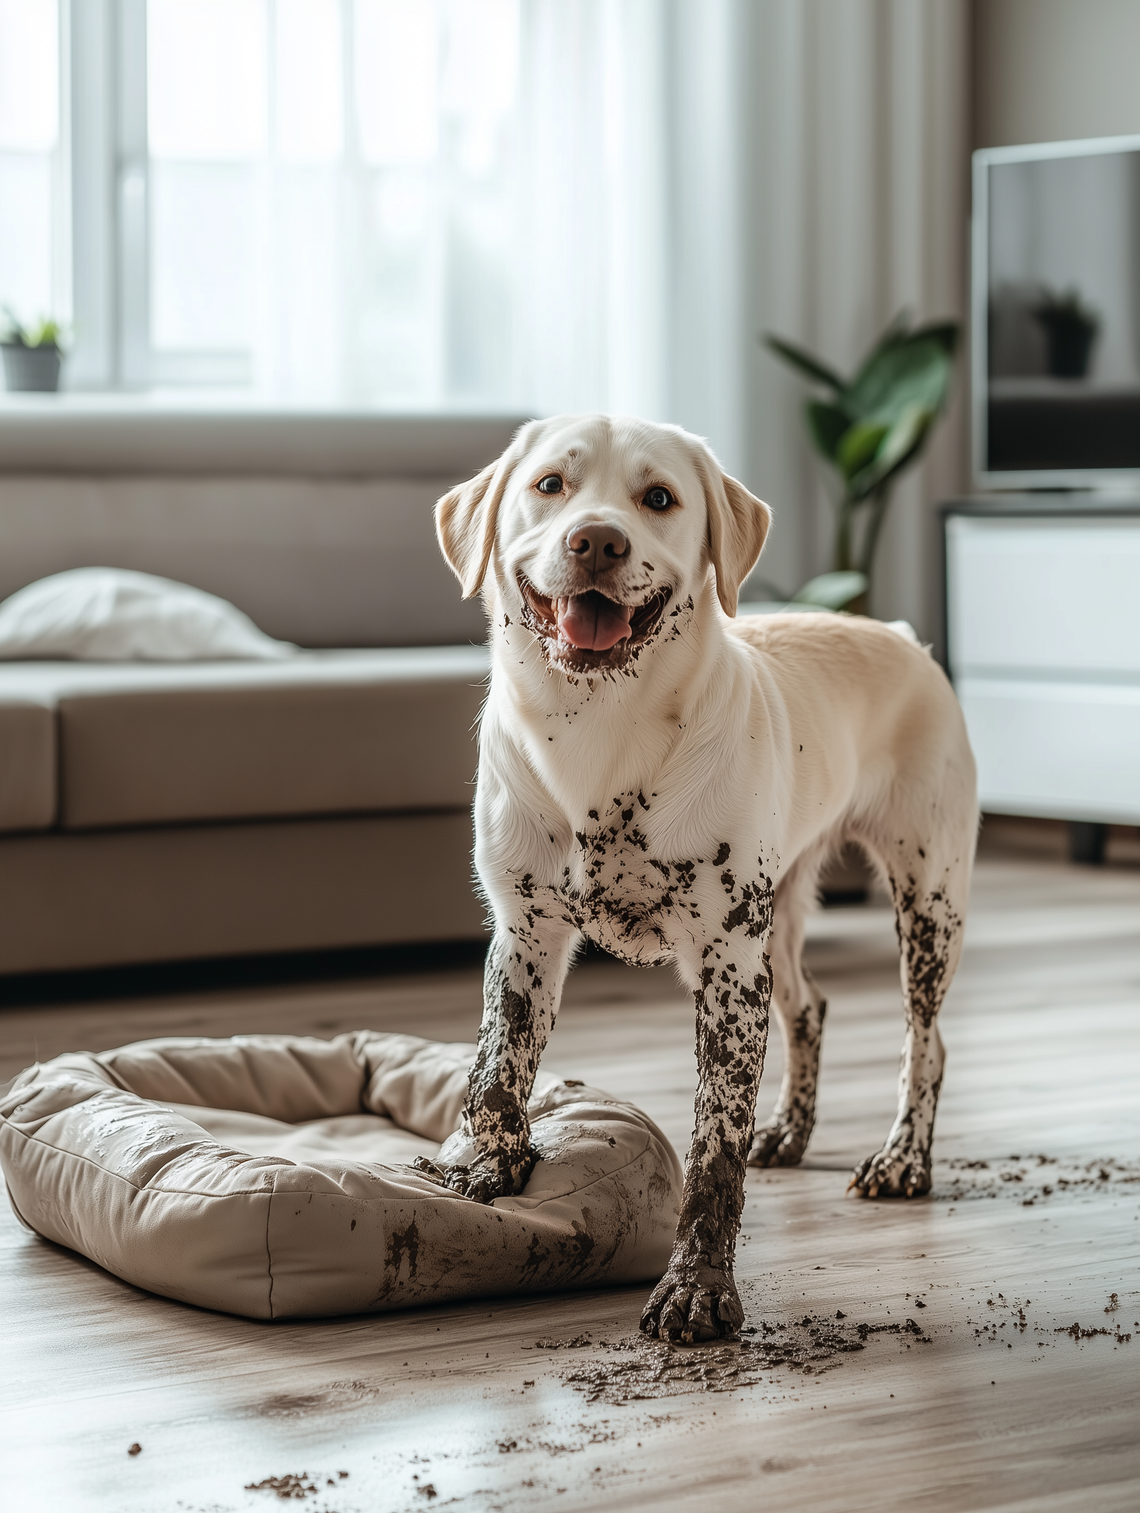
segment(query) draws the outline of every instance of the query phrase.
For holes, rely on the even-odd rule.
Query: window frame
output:
[[[160,388],[251,388],[253,353],[245,350],[157,351],[150,337],[151,196],[147,120],[147,0],[68,0],[65,51],[71,81],[66,93],[70,115],[71,221],[74,344],[70,362],[71,388],[139,391]]]

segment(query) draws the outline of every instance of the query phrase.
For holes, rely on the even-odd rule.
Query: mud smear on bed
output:
[[[936,1183],[932,1196],[935,1201],[958,1202],[985,1199],[1008,1198],[1028,1207],[1067,1196],[1102,1193],[1111,1188],[1140,1197],[1140,1162],[1123,1161],[1112,1157],[1088,1161],[1051,1157],[1045,1154],[1027,1154],[986,1161],[960,1158],[937,1164]]]
[[[725,1393],[764,1384],[773,1371],[795,1371],[805,1376],[820,1374],[840,1366],[843,1357],[863,1350],[871,1336],[882,1334],[905,1336],[908,1343],[931,1344],[931,1339],[914,1320],[886,1323],[861,1323],[806,1315],[797,1321],[763,1321],[757,1326],[743,1329],[740,1341],[690,1346],[653,1341],[639,1334],[594,1342],[584,1335],[568,1340],[536,1340],[534,1349],[590,1351],[592,1357],[559,1363],[558,1374],[563,1382],[581,1392],[589,1403],[603,1402],[614,1406],[699,1392]]]

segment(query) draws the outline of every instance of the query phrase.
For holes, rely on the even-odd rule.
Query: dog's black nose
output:
[[[569,552],[579,558],[585,568],[594,574],[607,571],[628,555],[630,549],[628,540],[620,530],[602,522],[585,522],[574,527],[565,538]]]

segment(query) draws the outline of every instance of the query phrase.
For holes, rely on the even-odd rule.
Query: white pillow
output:
[[[266,636],[248,616],[223,599],[187,585],[136,571],[102,567],[69,570],[31,583],[0,604],[0,660],[54,659],[173,662],[230,659],[278,660],[297,654],[296,646]]]

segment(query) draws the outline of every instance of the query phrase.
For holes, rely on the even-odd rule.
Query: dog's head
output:
[[[760,555],[770,518],[769,509],[723,471],[704,442],[676,427],[601,415],[560,416],[524,425],[500,459],[438,501],[436,520],[441,549],[469,597],[494,584],[494,611],[514,612],[540,641],[551,663],[566,671],[619,670],[657,634],[668,605],[698,599],[712,572],[721,606],[729,616],[735,615],[738,589]]]

